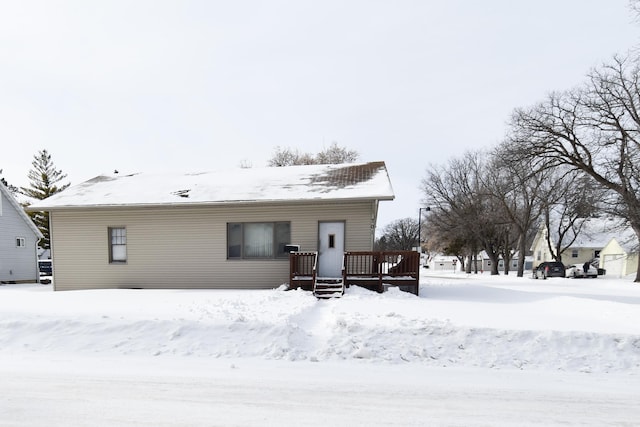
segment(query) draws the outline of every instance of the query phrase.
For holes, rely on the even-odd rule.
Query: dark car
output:
[[[49,259],[44,259],[42,260],[38,260],[39,275],[40,277],[39,281],[43,284],[47,284],[51,283],[52,273],[52,261]]]
[[[542,262],[534,269],[533,274],[533,279],[545,279],[548,277],[565,277],[566,273],[564,264],[561,262]]]

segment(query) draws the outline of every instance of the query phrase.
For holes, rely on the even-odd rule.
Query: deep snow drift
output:
[[[8,380],[0,392],[14,399],[3,398],[0,415],[22,426],[14,406],[27,408],[33,388],[56,389],[67,387],[69,374],[100,401],[132,387],[131,380],[140,387],[150,379],[163,390],[196,390],[206,378],[225,387],[207,392],[215,396],[219,411],[230,386],[249,391],[265,387],[274,402],[239,418],[224,418],[232,424],[251,425],[265,419],[276,425],[323,425],[321,421],[352,423],[390,418],[380,425],[425,425],[419,414],[430,417],[435,425],[518,425],[525,421],[516,415],[500,417],[500,404],[487,406],[486,400],[505,399],[504,391],[515,387],[523,398],[504,411],[532,410],[530,404],[545,412],[571,395],[569,410],[558,410],[556,417],[543,422],[624,423],[640,413],[627,403],[640,389],[640,323],[640,286],[627,279],[562,279],[534,280],[528,277],[453,274],[433,275],[423,274],[419,297],[393,289],[383,295],[352,286],[341,299],[318,300],[306,291],[277,289],[260,291],[168,290],[112,290],[52,292],[51,285],[0,285],[0,369]],[[328,419],[316,417],[324,407],[299,408],[300,414],[315,415],[315,422],[298,423],[271,418],[272,409],[295,400],[295,396],[274,396],[280,393],[292,393],[311,400],[315,395],[306,388],[320,384],[362,405],[371,400],[354,398],[354,376],[364,389],[371,388],[391,406],[401,405],[404,414],[386,411],[352,414],[344,407],[342,418]],[[467,408],[485,416],[475,417],[460,409],[436,414],[430,405],[407,405],[408,394],[451,403],[479,388],[490,390]],[[182,417],[184,424],[170,422],[165,425],[224,425],[228,423]],[[123,385],[107,393],[95,376],[115,377],[112,387]],[[52,408],[73,400],[63,394]],[[175,383],[175,378],[199,378],[196,382]],[[131,423],[106,422],[102,425],[146,425]],[[595,415],[585,415],[599,405],[603,405]],[[552,402],[545,397],[560,393]],[[234,407],[225,407],[230,417]]]
[[[640,286],[626,280],[588,279],[552,279],[536,281],[528,278],[452,275],[445,277],[423,276],[420,297],[395,290],[382,294],[351,286],[342,299],[318,300],[308,292],[297,290],[231,291],[113,290],[52,292],[49,285],[7,285],[0,287],[0,348],[3,353],[35,352],[109,355],[219,357],[254,357],[295,361],[347,361],[360,360],[389,363],[416,363],[442,367],[451,366],[556,370],[586,372],[609,372],[640,373]]]

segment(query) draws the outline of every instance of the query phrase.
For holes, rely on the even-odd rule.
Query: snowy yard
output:
[[[309,292],[275,290],[253,291],[115,290],[52,292],[51,285],[4,285],[0,287],[0,422],[1,426],[208,426],[250,425],[271,426],[387,425],[404,426],[636,425],[640,417],[640,288],[629,279],[565,279],[533,280],[528,277],[450,274],[422,276],[419,297],[395,290],[381,295],[352,286],[341,300],[316,300]]]

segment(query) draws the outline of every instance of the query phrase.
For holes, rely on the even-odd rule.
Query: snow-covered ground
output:
[[[273,426],[392,425],[480,426],[559,425],[640,425],[640,286],[627,279],[562,279],[534,280],[528,277],[452,274],[431,274],[424,270],[419,297],[393,290],[382,295],[352,286],[341,299],[318,300],[305,291],[115,290],[52,292],[51,285],[0,285],[0,426],[212,426],[247,425]]]

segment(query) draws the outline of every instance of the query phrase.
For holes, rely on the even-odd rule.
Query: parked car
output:
[[[41,259],[43,260],[38,260],[38,264],[40,280],[40,283],[47,284],[51,283],[52,275],[52,263],[51,259]]]
[[[588,269],[585,273],[583,264],[573,264],[566,267],[566,277],[579,278],[583,278],[587,277],[596,278],[598,275],[598,269],[589,263]]]
[[[533,279],[545,279],[548,277],[566,277],[565,265],[560,262],[553,261],[551,262],[543,262],[538,265],[533,271]]]

